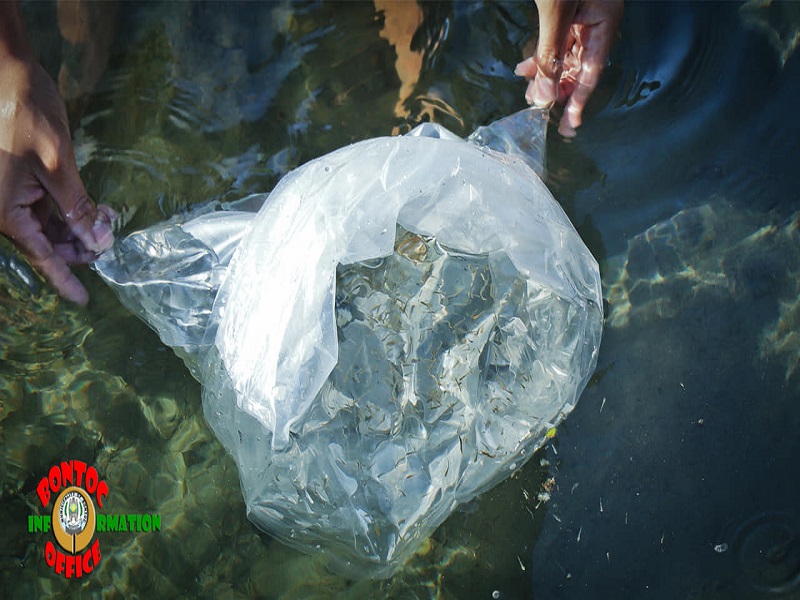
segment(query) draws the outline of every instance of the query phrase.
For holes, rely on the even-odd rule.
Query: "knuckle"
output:
[[[94,204],[87,194],[81,194],[74,203],[69,211],[64,215],[66,220],[70,223],[83,220],[87,217],[93,217],[95,210]]]
[[[563,68],[563,63],[554,47],[547,46],[537,50],[536,58],[536,62],[539,72],[545,76],[552,79],[558,79]]]
[[[56,173],[62,168],[64,163],[63,156],[63,144],[59,136],[53,135],[47,135],[44,139],[40,141],[38,152],[42,167],[47,173]]]

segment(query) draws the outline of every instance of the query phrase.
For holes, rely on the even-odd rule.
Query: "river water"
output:
[[[559,138],[555,111],[547,143],[547,182],[600,264],[607,310],[597,373],[554,439],[510,479],[453,515],[392,580],[352,582],[326,572],[318,558],[297,553],[256,530],[247,520],[235,467],[203,421],[199,386],[179,360],[88,270],[80,273],[93,298],[87,310],[62,303],[37,281],[5,240],[1,240],[0,455],[0,590],[3,597],[65,596],[287,598],[790,598],[800,596],[800,487],[794,470],[800,458],[800,304],[800,115],[800,9],[794,3],[629,3],[606,71],[576,138]],[[78,163],[89,193],[123,213],[126,232],[161,220],[193,204],[269,191],[289,169],[355,140],[405,132],[421,121],[434,120],[461,135],[523,107],[524,84],[512,72],[537,26],[532,3],[468,3],[386,6],[381,2],[122,3],[94,29],[110,40],[107,65],[91,92],[68,102]],[[160,513],[161,533],[98,533],[104,554],[99,567],[80,581],[65,581],[47,566],[42,548],[52,534],[27,532],[27,515],[37,514],[35,486],[51,465],[71,457],[94,465],[109,484],[108,513]],[[31,37],[45,67],[56,77],[62,64],[76,65],[75,50],[60,41],[54,3],[24,4]]]

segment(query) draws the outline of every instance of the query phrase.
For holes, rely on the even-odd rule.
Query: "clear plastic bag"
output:
[[[237,461],[249,518],[260,528],[302,550],[330,552],[332,567],[352,577],[384,577],[395,571],[455,508],[508,476],[532,455],[550,429],[571,411],[596,364],[602,330],[602,302],[598,265],[532,167],[540,167],[544,140],[544,116],[532,108],[480,129],[466,142],[438,125],[425,124],[404,137],[372,139],[348,146],[308,163],[286,175],[269,196],[253,196],[234,206],[213,205],[123,238],[94,265],[130,309],[149,323],[184,360],[203,385],[204,414],[216,435]]]

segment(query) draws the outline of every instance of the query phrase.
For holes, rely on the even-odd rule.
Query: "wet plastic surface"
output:
[[[459,504],[470,500],[522,466],[553,427],[571,411],[595,366],[600,343],[602,308],[598,267],[558,204],[526,161],[460,139],[439,126],[424,125],[408,136],[367,140],[322,157],[288,174],[268,197],[251,197],[245,202],[264,205],[257,214],[214,204],[180,221],[162,224],[124,238],[94,266],[126,304],[180,354],[202,384],[205,418],[237,462],[250,517],[259,527],[305,551],[330,550],[334,568],[353,577],[391,575]],[[538,132],[533,145],[542,150],[545,124],[541,112],[529,110],[475,133],[476,140],[526,157],[535,166],[542,161],[505,132]]]
[[[800,186],[800,53],[797,48],[797,2],[628,2],[612,56],[575,139],[561,140],[552,122],[548,143],[549,186],[601,266],[608,315],[596,373],[554,438],[518,473],[453,514],[392,579],[355,582],[322,569],[320,556],[299,554],[248,524],[235,465],[204,422],[199,387],[181,361],[125,308],[99,278],[77,271],[93,297],[88,311],[58,301],[43,283],[38,295],[6,265],[0,272],[6,278],[0,382],[4,500],[0,587],[3,597],[108,595],[162,597],[257,597],[526,599],[665,598],[797,598],[799,394]],[[70,112],[81,173],[89,193],[120,211],[136,210],[127,231],[152,225],[202,199],[230,200],[271,188],[287,170],[355,140],[406,130],[428,119],[461,134],[522,107],[525,82],[512,76],[526,37],[536,30],[535,9],[529,1],[442,3],[437,21],[425,20],[425,71],[397,116],[396,54],[375,26],[375,3],[120,3],[119,52],[85,115]],[[103,564],[81,585],[52,575],[40,552],[53,533],[29,534],[25,528],[37,479],[56,461],[75,458],[93,463],[112,486],[109,513],[161,513],[163,532],[104,536]],[[51,49],[52,76],[58,75],[60,46],[54,1],[21,4],[51,17],[30,33],[36,50]],[[260,120],[250,121],[252,99],[266,102]],[[258,97],[245,89],[269,70]]]

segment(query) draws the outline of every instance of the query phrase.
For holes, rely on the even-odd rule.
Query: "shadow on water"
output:
[[[258,532],[247,522],[234,465],[203,421],[199,387],[180,362],[91,275],[81,274],[93,297],[89,311],[63,305],[37,280],[8,245],[0,246],[1,320],[0,411],[3,547],[0,557],[0,587],[4,596],[130,594],[159,596],[465,598],[787,598],[800,596],[800,529],[794,468],[800,456],[797,403],[800,360],[800,197],[800,119],[795,110],[800,91],[800,12],[796,3],[684,3],[629,2],[608,69],[577,138],[565,142],[552,128],[548,150],[549,184],[600,262],[608,307],[598,372],[558,434],[523,470],[449,519],[396,577],[384,582],[350,582],[327,573],[318,558],[300,555]],[[89,191],[124,214],[124,231],[162,219],[192,204],[268,190],[289,169],[354,140],[406,131],[421,121],[439,121],[460,135],[522,107],[524,86],[511,72],[536,24],[530,2],[425,4],[413,36],[394,29],[383,3],[165,3],[120,3],[118,31],[105,76],[72,116],[76,153]],[[83,585],[56,578],[43,561],[44,535],[24,532],[37,480],[51,463],[68,457],[95,463],[111,485],[110,512],[160,512],[165,528],[160,534],[105,536],[103,565]],[[61,64],[52,3],[28,3],[25,8],[34,42],[51,73]]]
[[[698,205],[714,194],[738,205],[765,210],[789,206],[783,214],[790,215],[792,195],[800,183],[795,163],[800,147],[797,116],[792,107],[800,91],[800,67],[796,53],[791,53],[800,17],[794,3],[776,3],[758,8],[755,2],[742,7],[737,3],[683,3],[637,2],[627,7],[618,42],[614,48],[606,76],[589,109],[590,116],[577,139],[565,142],[552,134],[549,161],[554,167],[550,180],[556,196],[570,207],[573,219],[578,225],[589,217],[601,235],[607,252],[617,254],[630,237],[683,208]],[[783,36],[766,28],[775,14],[784,24]]]
[[[798,381],[797,304],[800,238],[798,234],[800,121],[793,107],[800,92],[800,58],[796,52],[800,15],[793,3],[630,3],[602,90],[595,99],[593,114],[574,141],[551,140],[551,184],[600,260],[608,312],[598,371],[605,375],[587,390],[560,433],[558,485],[533,554],[532,594],[544,598],[646,597],[669,598],[788,598],[800,595],[800,514],[797,509],[798,487],[791,474],[800,455],[796,434]]]

